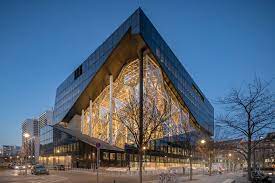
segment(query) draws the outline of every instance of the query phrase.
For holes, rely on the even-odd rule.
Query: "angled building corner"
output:
[[[212,106],[205,96],[163,39],[141,8],[139,8],[127,19],[77,68],[68,77],[57,89],[54,110],[54,123],[56,127],[52,127],[53,135],[52,140],[54,145],[51,152],[39,159],[43,162],[47,161],[48,156],[62,156],[71,157],[65,161],[70,162],[67,166],[80,167],[93,167],[95,150],[95,144],[99,139],[106,148],[101,150],[103,154],[102,158],[102,166],[135,166],[135,151],[127,150],[130,143],[130,138],[124,126],[111,117],[119,111],[119,106],[125,101],[125,93],[129,93],[128,88],[137,86],[138,71],[139,63],[139,53],[141,49],[146,48],[144,59],[144,64],[145,82],[150,82],[158,85],[159,91],[151,89],[149,90],[152,94],[160,97],[165,96],[172,99],[175,110],[173,117],[167,121],[167,125],[158,137],[152,140],[154,147],[148,155],[156,161],[156,157],[164,155],[169,157],[169,161],[174,162],[173,166],[178,166],[186,161],[186,155],[183,147],[174,147],[167,144],[170,139],[175,140],[174,136],[180,136],[182,133],[173,134],[171,129],[168,126],[174,126],[179,130],[183,122],[189,125],[191,130],[196,131],[204,136],[212,136],[214,129],[214,110]],[[88,150],[88,156],[80,154],[81,158],[74,157],[73,152],[78,151],[83,151],[83,148]],[[63,135],[72,140],[70,142],[57,138]],[[167,149],[159,153],[160,149],[156,144],[167,147]],[[165,162],[159,158],[159,162]],[[150,161],[146,165],[151,166]]]

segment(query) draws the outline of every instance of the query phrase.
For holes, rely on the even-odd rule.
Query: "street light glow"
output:
[[[203,139],[199,142],[201,142],[201,144],[205,144],[207,142]]]
[[[233,154],[229,153],[229,157],[233,156],[231,155]]]
[[[147,147],[143,146],[143,150],[146,150],[146,148]]]
[[[30,134],[28,133],[24,133],[23,137],[24,136],[26,138],[30,137]]]

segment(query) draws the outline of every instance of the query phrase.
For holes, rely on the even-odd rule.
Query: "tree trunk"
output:
[[[192,180],[192,173],[193,175],[192,166],[192,155],[189,156],[190,170],[190,176],[189,174],[190,180]]]
[[[265,168],[265,146],[262,150],[262,168]]]
[[[256,170],[256,148],[254,148],[253,151],[253,169]]]
[[[248,176],[248,180],[251,181],[251,137],[248,137],[248,142],[247,146],[248,144],[247,162]]]
[[[211,150],[209,153],[209,176],[213,175],[212,174],[212,163],[211,154]]]
[[[142,153],[142,148],[140,148],[139,153],[139,182],[142,183],[142,168],[143,164]]]
[[[143,139],[143,119],[143,54],[144,50],[142,49],[141,48],[139,55],[140,64],[139,69],[139,82],[140,86],[139,95],[139,130],[139,182],[142,183],[142,161]]]

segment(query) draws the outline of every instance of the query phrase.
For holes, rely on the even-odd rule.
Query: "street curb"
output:
[[[224,183],[235,183],[235,180],[231,179],[228,179],[223,182]]]

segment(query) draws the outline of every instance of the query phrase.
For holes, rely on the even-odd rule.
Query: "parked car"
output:
[[[13,169],[17,170],[21,170],[26,169],[26,166],[24,165],[16,164],[18,165],[14,165],[13,168]]]
[[[45,166],[38,164],[39,165],[34,165],[31,170],[31,174],[37,175],[42,174],[44,174],[49,175],[49,171],[48,170]]]
[[[275,168],[271,167],[265,167],[267,168],[262,168],[261,171],[266,175],[271,176],[275,175]]]
[[[60,170],[65,171],[65,166],[61,164],[58,164],[54,166],[53,169],[56,170]]]
[[[272,183],[272,179],[269,175],[265,175],[262,171],[258,170],[254,170],[256,171],[252,171],[252,181],[255,183]]]
[[[9,165],[8,163],[8,168],[13,169],[14,169],[15,163],[10,163]]]

